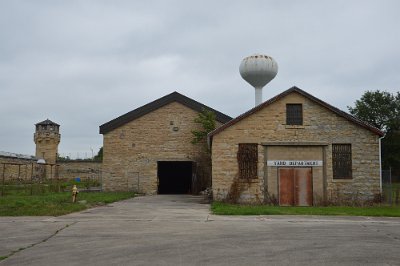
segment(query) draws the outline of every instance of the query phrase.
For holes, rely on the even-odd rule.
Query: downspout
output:
[[[380,191],[381,195],[383,193],[382,184],[382,158],[381,141],[384,137],[385,139],[386,133],[384,136],[379,138],[379,162],[380,184]]]
[[[212,196],[213,198],[213,193],[212,189],[213,187],[212,180],[213,182],[212,173],[212,135],[211,137],[208,133],[207,138],[207,144],[209,149],[210,157],[211,169],[210,167],[211,173],[211,183],[210,181],[211,189]]]

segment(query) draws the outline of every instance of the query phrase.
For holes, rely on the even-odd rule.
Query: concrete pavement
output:
[[[158,195],[136,198],[60,217],[32,217],[0,218],[0,255],[5,255],[14,250],[22,249],[0,262],[0,265],[400,265],[400,218],[339,217],[311,216],[217,216],[209,214],[209,205],[200,203],[200,198],[184,195],[176,196]]]

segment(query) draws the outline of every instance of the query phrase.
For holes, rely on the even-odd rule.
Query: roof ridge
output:
[[[34,124],[37,125],[55,125],[60,126],[60,125],[52,121],[47,118],[47,119],[41,122]]]
[[[173,92],[155,100],[147,104],[143,105],[108,122],[103,124],[99,128],[100,134],[104,134],[109,132],[119,127],[140,117],[145,115],[166,105],[173,102],[177,102],[190,108],[196,111],[201,112],[203,108],[208,109],[212,111],[216,114],[216,120],[222,123],[225,123],[232,119],[232,118],[212,108],[194,100],[176,91]]]
[[[260,110],[293,92],[296,92],[309,99],[315,102],[331,111],[344,118],[381,136],[384,136],[384,132],[369,124],[343,111],[338,108],[331,105],[312,95],[301,89],[296,86],[292,86],[292,87],[273,97],[257,106],[256,106],[242,114],[231,120],[225,124],[218,128],[208,134],[208,138],[213,138],[211,137],[215,135],[234,124],[240,121],[250,115]]]

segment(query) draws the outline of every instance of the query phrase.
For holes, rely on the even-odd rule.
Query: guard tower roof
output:
[[[43,121],[36,124],[34,125],[53,125],[60,126],[60,125],[56,123],[51,121],[52,120],[47,119]]]

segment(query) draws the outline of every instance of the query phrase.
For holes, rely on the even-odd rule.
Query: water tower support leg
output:
[[[258,88],[255,88],[255,106],[257,106],[262,103],[262,87]]]

